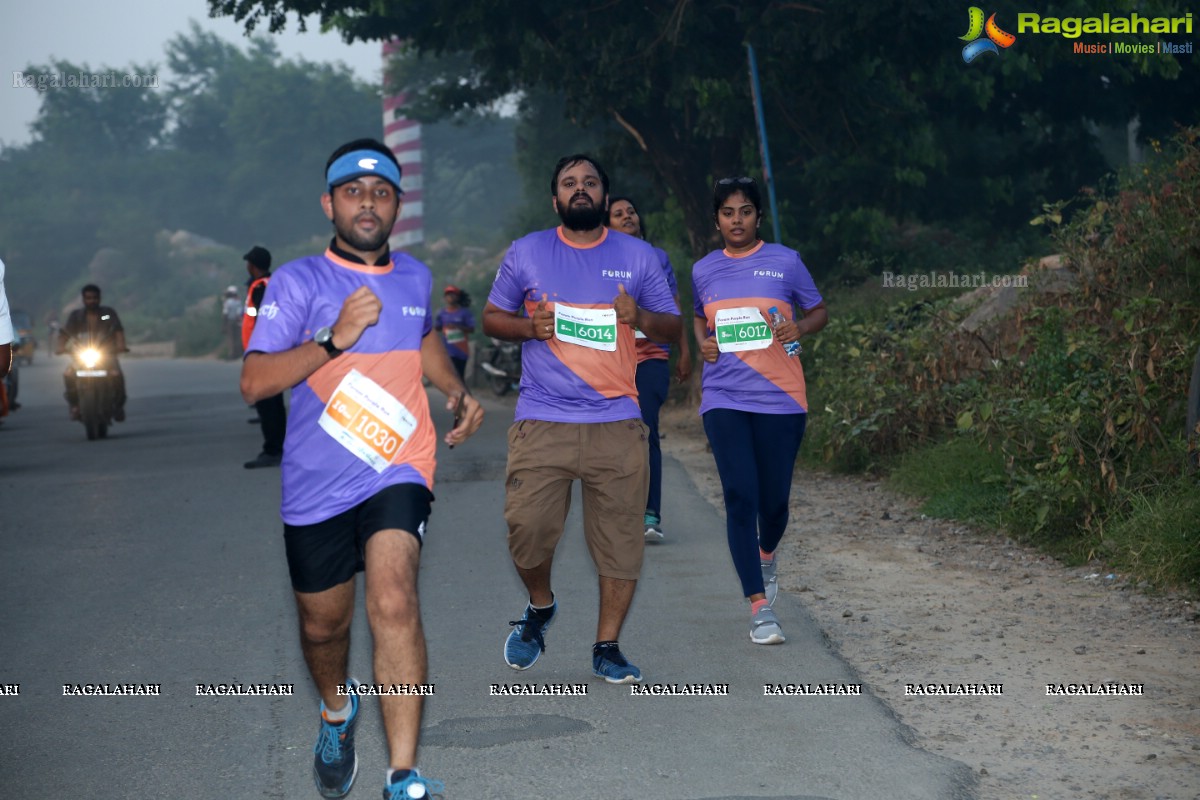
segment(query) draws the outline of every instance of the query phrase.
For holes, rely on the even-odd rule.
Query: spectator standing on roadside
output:
[[[254,405],[260,424],[263,437],[262,451],[255,458],[243,464],[246,469],[276,467],[281,464],[285,439],[287,415],[283,391],[276,394],[257,400]],[[266,290],[271,278],[270,271],[272,260],[270,252],[257,244],[243,256],[248,274],[248,289],[241,320],[241,345],[243,352],[247,351],[250,339],[261,314],[273,315],[275,310],[264,310],[262,306]]]
[[[472,313],[469,309],[470,299],[468,293],[453,285],[448,285],[443,292],[444,308],[438,312],[434,326],[441,334],[450,358],[461,379],[465,379],[465,369],[470,356],[470,336],[475,330],[475,321]]]
[[[593,674],[611,683],[641,682],[642,672],[624,657],[617,642],[640,576],[644,546],[642,520],[648,482],[647,433],[636,401],[634,327],[657,341],[676,341],[681,323],[653,249],[632,237],[610,233],[605,226],[609,179],[594,159],[580,153],[559,160],[550,182],[552,202],[563,225],[526,236],[511,245],[499,268],[482,316],[486,335],[522,343],[522,389],[509,435],[505,508],[510,556],[528,592],[528,605],[504,642],[504,659],[512,669],[524,670],[534,665],[545,648],[544,635],[558,612],[550,578],[553,557],[564,527],[573,480],[582,481],[584,535],[599,577],[600,609],[592,655]]]
[[[244,314],[244,304],[240,298],[237,286],[229,285],[224,292],[221,309],[222,317],[222,328],[223,358],[228,359],[239,358],[243,351],[241,339],[241,325]]]
[[[703,362],[701,414],[722,484],[726,513],[727,541],[742,590],[751,605],[751,642],[767,645],[782,643],[785,639],[772,607],[778,591],[775,551],[786,528],[794,464],[805,430],[808,406],[803,369],[798,355],[790,357],[783,346],[822,329],[829,319],[824,302],[798,253],[782,245],[764,243],[758,235],[763,203],[755,180],[745,177],[721,179],[714,187],[713,205],[714,221],[725,247],[708,255],[693,266],[694,331]],[[777,308],[783,320],[774,325],[770,309]],[[796,305],[804,312],[801,318],[795,319]]]
[[[668,362],[671,344],[652,342],[639,330],[636,334],[637,356],[636,386],[642,418],[649,430],[649,486],[644,515],[644,535],[648,542],[661,541],[664,537],[661,521],[662,497],[662,459],[659,429],[659,413],[668,396],[670,381]],[[607,223],[609,228],[645,240],[645,233],[640,216],[631,199],[619,196],[610,199]],[[686,329],[682,330],[678,342],[679,349],[675,373],[680,383],[686,382],[691,376],[691,358]],[[682,309],[675,275],[667,253],[662,249],[653,247],[678,309]]]

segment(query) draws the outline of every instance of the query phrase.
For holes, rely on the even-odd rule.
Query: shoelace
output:
[[[510,626],[521,626],[521,641],[527,641],[534,640],[539,645],[541,652],[545,652],[545,647],[543,633],[542,629],[544,622],[536,619],[529,618],[510,622]]]
[[[630,666],[628,661],[618,649],[605,649],[598,654],[602,664],[606,661],[620,668],[625,668]]]
[[[341,730],[345,724],[334,725],[323,720],[316,748],[325,764],[332,764],[342,758]]]

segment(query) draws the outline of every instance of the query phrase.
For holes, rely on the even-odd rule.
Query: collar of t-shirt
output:
[[[329,249],[337,256],[351,262],[366,265],[366,263],[363,259],[340,248],[337,243],[336,236],[330,242]],[[374,264],[368,266],[388,266],[390,263],[390,247],[380,257]]]

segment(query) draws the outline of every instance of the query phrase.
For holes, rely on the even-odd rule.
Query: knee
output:
[[[415,591],[401,586],[390,586],[387,590],[369,592],[366,604],[369,622],[374,630],[382,627],[393,630],[409,628],[419,625],[420,619],[419,605]]]
[[[723,492],[727,513],[731,514],[752,512],[756,514],[758,510],[757,495],[753,488],[739,484],[726,486]]]
[[[342,639],[348,635],[351,619],[349,615],[344,617],[315,614],[306,614],[301,617],[300,624],[302,637],[306,642],[317,645],[328,644]]]

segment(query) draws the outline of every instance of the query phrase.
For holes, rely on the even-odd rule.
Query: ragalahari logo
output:
[[[984,11],[978,7],[969,7],[969,28],[967,34],[958,38],[969,43],[963,48],[962,55],[964,62],[970,63],[984,53],[989,52],[999,55],[999,48],[1008,48],[1016,41],[1015,36],[1000,29],[996,22],[994,13],[984,21]],[[986,38],[980,37],[986,33]]]

